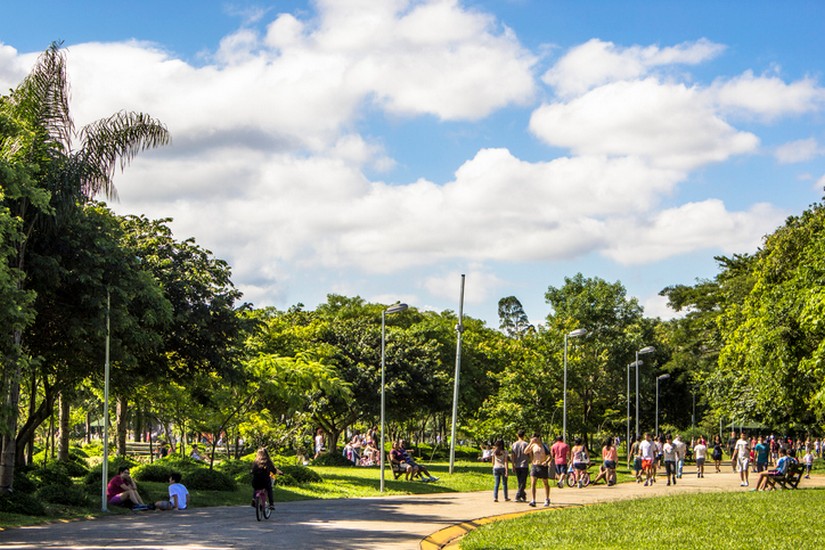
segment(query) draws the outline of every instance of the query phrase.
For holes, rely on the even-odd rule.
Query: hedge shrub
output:
[[[72,483],[71,478],[68,473],[68,466],[63,462],[51,461],[41,465],[33,470],[32,474],[36,481],[37,487],[42,487],[52,485],[70,486]]]
[[[8,494],[0,494],[0,512],[4,512],[35,516],[43,516],[47,514],[41,501],[31,494],[15,491]]]
[[[352,462],[338,452],[330,452],[332,453],[321,454],[318,458],[313,460],[311,464],[318,466],[355,466]]]
[[[37,490],[35,494],[36,498],[49,503],[73,506],[87,506],[89,502],[87,495],[81,488],[70,485],[69,486],[57,485],[47,485]]]
[[[164,463],[156,462],[151,464],[146,464],[135,467],[131,472],[133,478],[137,481],[145,481],[160,482],[164,483],[168,482],[170,476],[173,472],[177,471],[169,465]]]
[[[220,471],[201,468],[185,474],[183,482],[189,489],[204,490],[229,491],[234,491],[237,486],[233,479]]]
[[[320,474],[309,468],[299,465],[294,465],[292,466],[285,466],[281,468],[285,475],[289,476],[295,480],[298,484],[312,482],[322,482],[323,480]]]

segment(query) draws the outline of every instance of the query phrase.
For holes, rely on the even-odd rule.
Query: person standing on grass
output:
[[[704,438],[700,437],[697,442],[693,449],[695,459],[697,467],[697,478],[704,478],[704,468],[706,457],[707,451],[707,447],[704,443]]]
[[[570,446],[566,443],[561,435],[558,435],[554,443],[551,447],[550,452],[554,466],[554,472],[558,487],[562,488],[564,484],[564,479],[566,475],[570,456]]]
[[[665,469],[667,480],[667,486],[675,485],[677,480],[676,473],[676,468],[677,454],[671,436],[668,435],[662,448],[663,450],[663,456]]]
[[[524,438],[526,433],[522,429],[517,432],[518,439],[512,444],[512,455],[513,469],[517,479],[517,492],[515,498],[516,502],[526,502],[526,485],[529,474],[529,456],[525,453],[528,445]]]
[[[747,487],[749,484],[748,477],[749,473],[748,470],[750,458],[750,445],[744,432],[741,432],[739,438],[736,442],[734,448],[734,457],[740,476],[740,486]]]
[[[527,449],[527,453],[531,459],[531,489],[532,499],[529,504],[532,508],[536,506],[536,486],[539,479],[544,483],[546,497],[544,506],[548,507],[550,503],[550,499],[549,474],[548,463],[550,459],[548,455],[547,449],[542,440],[540,434],[536,431],[531,439]]]
[[[498,502],[499,488],[503,481],[503,493],[505,501],[510,501],[508,494],[508,481],[510,465],[509,461],[508,452],[505,448],[503,439],[495,442],[491,459],[495,481],[494,486],[494,502]]]

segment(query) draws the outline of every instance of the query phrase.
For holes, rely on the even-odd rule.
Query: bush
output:
[[[36,498],[49,503],[71,506],[87,506],[89,503],[87,496],[83,490],[75,486],[47,485],[37,490],[35,494]]]
[[[277,486],[294,486],[299,485],[298,481],[289,474],[285,473],[282,475],[280,475],[275,478],[274,483]],[[251,483],[251,476],[250,481]]]
[[[4,512],[35,516],[44,516],[46,513],[45,509],[40,500],[39,500],[31,494],[16,491],[5,495],[0,495],[0,512]]]
[[[281,469],[285,475],[294,479],[297,484],[315,482],[322,482],[323,478],[318,473],[311,469],[300,465],[295,465],[291,466],[285,466]]]
[[[137,481],[145,481],[160,482],[164,483],[168,482],[170,475],[177,470],[166,464],[158,462],[151,464],[146,464],[135,467],[133,471],[131,471],[132,477]]]
[[[193,460],[189,457],[184,457],[176,454],[172,454],[168,456],[157,460],[153,464],[166,466],[171,468],[172,470],[181,472],[185,474],[204,468],[204,463]]]
[[[244,460],[236,460],[224,460],[214,466],[216,470],[225,474],[233,479],[237,482],[243,484],[251,484],[251,462]]]
[[[29,478],[23,471],[21,468],[15,467],[13,486],[15,491],[23,492],[29,494],[36,492],[37,487],[36,483]]]
[[[37,481],[38,488],[50,485],[69,486],[72,484],[71,478],[68,473],[66,463],[53,461],[41,465],[32,472]]]
[[[108,466],[108,478],[110,479],[116,475],[119,468],[122,465],[128,466],[130,470],[137,465],[136,461],[129,457],[118,456],[110,459]],[[84,483],[87,485],[95,485],[101,483],[102,471],[102,463],[91,468],[84,478]]]
[[[232,478],[221,472],[204,468],[201,468],[187,473],[183,482],[189,489],[203,490],[232,491],[236,490],[236,483]]]
[[[352,462],[338,452],[330,452],[332,453],[321,454],[318,458],[313,460],[311,464],[318,466],[354,466]]]

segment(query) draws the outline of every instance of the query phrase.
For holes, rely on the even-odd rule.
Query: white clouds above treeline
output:
[[[671,45],[618,45],[595,38],[564,52],[540,75],[540,55],[527,49],[506,22],[451,0],[420,1],[324,0],[315,2],[314,14],[279,14],[263,27],[246,26],[225,37],[201,67],[179,60],[158,45],[139,42],[68,44],[74,115],[80,125],[121,109],[146,111],[167,124],[174,138],[171,147],[140,157],[117,182],[122,202],[117,210],[172,218],[180,236],[193,236],[232,263],[237,284],[258,302],[277,303],[297,281],[296,271],[327,270],[339,279],[349,272],[388,274],[430,265],[437,274],[422,283],[420,289],[435,298],[457,262],[472,266],[482,284],[473,291],[473,301],[497,299],[496,290],[506,282],[485,265],[576,258],[596,253],[623,264],[648,263],[696,251],[752,251],[786,214],[766,203],[735,211],[716,198],[667,204],[695,170],[739,156],[760,154],[758,123],[821,110],[825,93],[814,79],[786,82],[775,75],[720,75],[710,83],[695,82],[689,70],[725,54],[725,46],[705,39]],[[523,139],[537,139],[548,146],[547,159],[527,162],[505,147],[479,147],[471,158],[455,159],[455,174],[447,181],[391,181],[396,160],[387,153],[381,136],[368,131],[371,116],[478,124],[497,111],[513,107],[533,113]],[[0,83],[9,88],[23,77],[34,59],[0,43]],[[818,144],[802,141],[773,151],[781,163],[818,155]],[[367,173],[384,173],[389,181],[372,180]],[[742,119],[751,121],[747,129],[737,127]]]

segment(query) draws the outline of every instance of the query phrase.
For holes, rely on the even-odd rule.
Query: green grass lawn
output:
[[[593,548],[605,549],[652,548],[687,548],[738,549],[748,546],[768,548],[802,548],[825,539],[825,522],[818,513],[825,504],[825,489],[802,489],[793,491],[749,492],[697,494],[634,500],[533,513],[511,520],[495,522],[471,532],[459,543],[462,550],[492,549]]]

